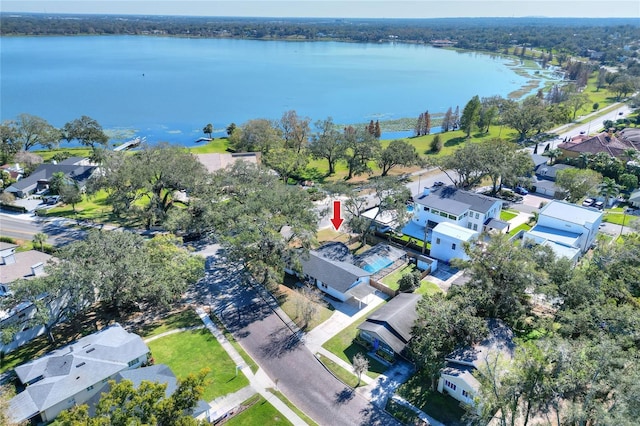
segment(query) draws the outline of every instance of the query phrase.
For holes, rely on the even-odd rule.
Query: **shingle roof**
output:
[[[537,177],[550,180],[555,181],[556,177],[558,171],[568,169],[574,169],[575,167],[568,165],[562,164],[550,165],[542,164],[535,168],[535,173]]]
[[[15,263],[0,265],[0,283],[7,284],[19,279],[33,276],[31,267],[42,262],[45,263],[51,260],[52,256],[49,255],[36,250],[31,250],[24,252],[18,252],[14,253]]]
[[[604,152],[614,157],[623,157],[625,149],[640,149],[640,144],[631,137],[627,138],[622,136],[619,138],[606,132],[604,132],[582,141],[574,142],[573,141],[559,144],[558,147],[562,150],[581,153],[591,153],[595,154],[600,152]]]
[[[341,292],[345,292],[355,281],[362,277],[370,276],[370,273],[350,263],[326,258],[320,252],[314,251],[310,251],[308,257],[301,257],[302,270],[306,274],[321,281],[327,285]]]
[[[56,350],[42,357],[15,368],[16,374],[22,383],[31,383],[26,389],[10,402],[10,413],[15,420],[27,419],[21,416],[31,407],[31,402],[41,412],[93,385],[129,367],[129,362],[148,353],[149,349],[139,336],[127,332],[117,323],[101,331],[87,336],[71,344]]]
[[[411,338],[412,336],[412,328],[417,318],[416,306],[421,297],[420,295],[411,293],[401,293],[395,297],[385,305],[368,316],[365,322],[361,323],[357,328],[363,330],[372,332],[376,334],[381,338],[397,353],[401,353]]]
[[[447,356],[445,360],[452,364],[457,364],[479,368],[485,361],[490,353],[498,353],[510,360],[513,358],[515,347],[513,340],[514,335],[511,329],[499,319],[488,319],[487,324],[489,331],[488,336],[482,341],[472,347],[459,348]]]
[[[486,213],[499,200],[485,195],[472,192],[449,186],[445,186],[430,190],[429,195],[422,195],[417,198],[415,202],[422,205],[442,210],[457,215],[462,213],[468,209],[482,213]]]
[[[10,192],[27,191],[34,188],[39,181],[49,181],[55,173],[61,172],[70,178],[80,183],[81,183],[88,179],[96,167],[94,166],[85,166],[58,164],[51,164],[41,164],[32,174],[25,178],[20,180],[9,187],[6,190]]]

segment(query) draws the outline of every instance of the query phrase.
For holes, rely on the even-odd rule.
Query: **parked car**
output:
[[[45,200],[47,205],[53,205],[57,204],[60,200],[60,196],[56,195],[48,197]]]
[[[591,198],[588,198],[583,201],[582,206],[589,207],[591,207],[595,202],[595,200]]]
[[[516,186],[514,191],[518,194],[523,195],[527,195],[529,192],[526,188],[518,186]]]
[[[604,202],[600,201],[598,201],[594,203],[593,206],[594,207],[600,210],[603,210],[604,206]]]
[[[444,186],[444,182],[440,181],[435,181],[433,184],[434,187],[439,187]]]

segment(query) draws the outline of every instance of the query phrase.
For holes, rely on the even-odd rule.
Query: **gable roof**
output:
[[[312,250],[307,257],[301,257],[302,269],[304,273],[343,293],[348,290],[351,285],[360,278],[372,275],[370,273],[350,263],[339,260],[334,260],[324,256],[322,252]]]
[[[4,264],[0,264],[0,283],[7,284],[21,278],[25,278],[34,277],[32,267],[41,263],[45,263],[51,260],[52,256],[49,255],[36,250],[30,250],[25,252],[17,252],[12,255],[15,261],[14,263]]]
[[[22,179],[8,187],[6,191],[11,192],[28,191],[35,188],[39,181],[49,181],[52,177],[54,173],[62,172],[68,177],[80,183],[84,182],[89,178],[96,167],[94,166],[80,166],[72,164],[56,164],[49,163],[45,164],[42,164],[32,173],[27,177]]]
[[[637,189],[637,190],[631,193],[629,197],[629,201],[632,202],[636,202],[640,201],[640,189]]]
[[[555,181],[557,172],[562,170],[576,168],[570,165],[562,164],[549,165],[545,164],[541,164],[535,168],[535,173],[536,177],[549,180]]]
[[[562,201],[556,200],[552,200],[541,209],[538,216],[545,216],[558,219],[565,221],[582,225],[591,224],[595,223],[602,218],[604,214],[603,212],[594,208],[585,207]]]
[[[381,338],[397,353],[401,353],[408,343],[412,336],[411,332],[414,324],[418,316],[416,309],[417,304],[422,295],[411,293],[400,293],[385,305],[368,316],[366,320],[357,327],[358,329],[373,332]]]
[[[149,349],[139,336],[126,331],[117,323],[96,333],[86,336],[71,344],[51,352],[45,356],[16,367],[15,373],[23,384],[29,383],[25,390],[10,401],[10,414],[16,420],[24,420],[33,416],[33,407],[37,409],[36,414],[45,410],[65,400],[129,367],[128,363],[147,354]]]
[[[197,154],[197,158],[206,168],[211,173],[223,169],[233,164],[237,161],[244,161],[255,164],[260,164],[261,152],[248,152],[246,153],[217,153]]]
[[[444,186],[430,190],[427,195],[423,194],[418,197],[415,202],[424,206],[440,209],[452,214],[459,215],[469,209],[485,214],[493,207],[496,202],[501,202],[500,200],[473,192],[464,190],[451,186]]]

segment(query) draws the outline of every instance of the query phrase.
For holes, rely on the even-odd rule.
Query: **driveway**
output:
[[[209,305],[242,346],[277,385],[290,401],[321,425],[395,425],[399,423],[394,419],[338,380],[328,371],[323,366],[287,326],[268,304],[254,291],[241,282],[241,271],[237,266],[221,257],[208,257],[207,262],[207,276],[200,293],[201,302]]]

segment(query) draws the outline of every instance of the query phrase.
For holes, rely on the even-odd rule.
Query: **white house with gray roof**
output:
[[[442,222],[435,226],[432,231],[430,256],[434,258],[448,263],[453,259],[458,259],[467,260],[468,256],[465,251],[464,247],[465,243],[471,243],[479,238],[479,232],[448,222]]]
[[[347,246],[341,243],[334,242],[326,244],[316,250],[309,251],[308,256],[304,256],[300,259],[301,267],[301,272],[297,272],[290,268],[285,271],[290,274],[296,274],[312,285],[316,285],[320,290],[343,302],[353,297],[361,301],[375,291],[369,284],[372,273],[365,270],[354,264],[356,260],[351,254]]]
[[[445,186],[437,188],[425,188],[422,194],[414,198],[414,210],[412,220],[403,228],[402,232],[417,239],[430,241],[430,230],[440,223],[446,222],[478,232],[489,231],[496,228],[500,233],[509,228],[500,220],[500,214],[502,207],[502,201],[495,198],[450,186]]]
[[[105,383],[122,371],[139,367],[148,361],[149,349],[138,335],[126,331],[117,323],[96,333],[84,337],[69,345],[51,352],[45,356],[16,367],[15,372],[21,384],[25,386],[24,390],[10,400],[8,414],[15,423],[31,419],[44,422],[52,421],[61,411],[86,402],[100,391]]]
[[[530,230],[523,235],[523,242],[529,242],[546,245],[552,248],[557,256],[566,257],[573,261],[577,261],[581,255],[587,251],[594,242],[604,215],[603,211],[593,208],[581,206],[562,201],[554,200],[543,207],[539,212],[537,224]]]
[[[460,348],[445,357],[446,365],[440,376],[437,389],[441,393],[446,392],[455,399],[466,404],[474,404],[473,399],[479,388],[479,383],[474,374],[476,370],[480,369],[489,362],[494,362],[497,356],[503,362],[509,362],[513,359],[515,348],[513,340],[514,335],[511,329],[501,321],[497,319],[491,319],[486,322],[490,333],[484,340],[474,346]]]

